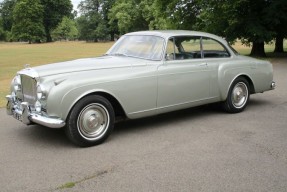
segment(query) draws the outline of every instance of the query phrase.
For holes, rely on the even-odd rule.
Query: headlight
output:
[[[20,91],[21,89],[21,82],[20,75],[19,75],[15,76],[15,78],[13,80],[13,88],[14,92]]]
[[[47,98],[46,97],[46,91],[43,85],[39,84],[37,87],[37,99],[39,100]]]

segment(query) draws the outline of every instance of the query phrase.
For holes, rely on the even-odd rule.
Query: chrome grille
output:
[[[26,75],[21,75],[21,84],[23,96],[23,100],[31,105],[31,104],[34,105],[36,101],[37,92],[36,87],[37,83],[36,80]]]

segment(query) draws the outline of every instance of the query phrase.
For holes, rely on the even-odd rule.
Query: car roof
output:
[[[168,39],[169,37],[176,36],[197,36],[210,37],[221,41],[224,40],[220,37],[209,33],[196,31],[180,30],[152,30],[150,31],[143,31],[127,33],[126,35],[150,35],[159,36]]]

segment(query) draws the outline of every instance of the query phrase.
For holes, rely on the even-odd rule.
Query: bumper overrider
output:
[[[271,89],[274,90],[276,86],[276,84],[273,80],[271,84]]]
[[[42,125],[47,127],[54,128],[61,128],[65,126],[65,121],[63,121],[63,120],[51,117],[48,117],[32,112],[29,108],[28,102],[21,102],[21,104],[19,107],[18,105],[13,103],[13,98],[11,95],[7,95],[6,98],[8,102],[6,107],[8,116],[9,115],[13,115],[14,118],[28,125],[33,123]]]

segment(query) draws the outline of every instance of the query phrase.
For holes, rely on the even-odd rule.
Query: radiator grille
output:
[[[36,101],[37,92],[36,88],[37,84],[36,80],[30,77],[25,75],[21,75],[21,84],[23,96],[23,100],[31,105],[34,105]]]

